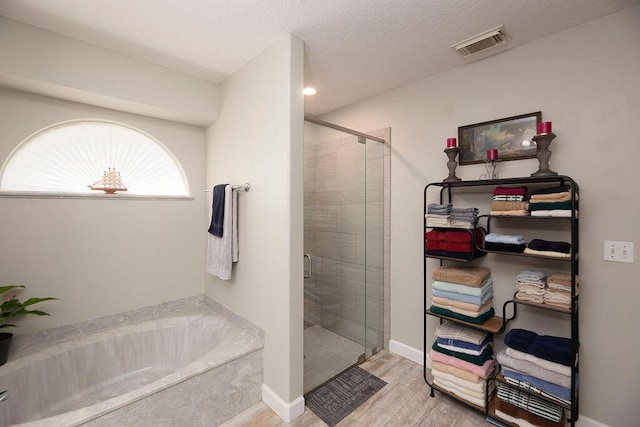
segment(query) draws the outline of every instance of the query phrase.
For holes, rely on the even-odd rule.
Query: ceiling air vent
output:
[[[502,45],[506,43],[509,39],[508,35],[506,33],[503,25],[491,29],[455,44],[452,47],[464,57],[468,57],[483,50]],[[497,51],[492,53],[498,53]]]

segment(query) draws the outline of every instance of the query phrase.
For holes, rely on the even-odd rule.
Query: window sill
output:
[[[119,193],[112,194],[100,193],[95,194],[89,193],[68,193],[46,192],[39,192],[35,191],[23,192],[0,191],[0,198],[44,199],[79,199],[102,200],[151,200],[159,200],[191,201],[195,198],[190,196],[138,195]]]

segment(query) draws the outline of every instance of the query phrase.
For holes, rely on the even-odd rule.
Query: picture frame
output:
[[[498,149],[499,160],[504,161],[536,158],[536,145],[532,138],[537,132],[537,126],[541,121],[542,112],[538,111],[532,113],[458,127],[458,139],[460,147],[459,164],[464,165],[484,163],[487,157],[487,150]]]

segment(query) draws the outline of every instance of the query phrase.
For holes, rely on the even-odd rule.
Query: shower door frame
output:
[[[361,363],[388,344],[388,271],[387,260],[384,255],[384,249],[386,244],[383,229],[388,230],[384,214],[388,201],[388,195],[383,185],[379,190],[384,196],[379,214],[380,228],[380,252],[382,274],[380,279],[382,283],[382,305],[379,315],[381,324],[376,328],[382,334],[372,346],[368,334],[370,327],[367,314],[367,303],[368,265],[365,254],[364,268],[365,274],[363,283],[365,300],[363,326],[364,332],[362,337],[364,352],[358,359],[357,363]],[[357,142],[364,145],[364,168],[363,172],[365,184],[364,214],[365,228],[365,252],[368,251],[367,241],[368,237],[367,221],[369,212],[367,201],[368,180],[367,173],[368,162],[367,147],[367,140],[388,145],[388,141],[383,138],[357,131],[322,120],[305,113],[305,121],[340,131],[357,137]],[[381,162],[380,167],[381,176],[386,174],[384,166]],[[312,261],[309,256],[308,270],[312,270]],[[321,322],[316,322],[322,326]],[[318,318],[323,317],[319,314]]]

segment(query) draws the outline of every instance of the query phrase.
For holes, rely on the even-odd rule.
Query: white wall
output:
[[[302,396],[303,263],[303,115],[302,84],[303,42],[292,35],[268,48],[222,84],[222,100],[219,120],[208,130],[206,158],[208,188],[218,183],[251,183],[251,192],[239,194],[239,262],[234,265],[232,279],[226,282],[209,275],[204,288],[208,295],[253,322],[265,331],[264,364],[264,383],[286,404]]]
[[[580,312],[581,362],[580,413],[611,426],[635,426],[640,416],[640,408],[637,404],[640,379],[636,356],[640,350],[640,336],[635,329],[640,322],[638,278],[640,274],[640,257],[636,248],[636,264],[609,263],[602,260],[604,239],[631,241],[640,246],[640,228],[637,221],[640,204],[637,173],[640,154],[635,121],[640,117],[640,7],[634,7],[492,57],[389,92],[327,115],[323,119],[356,129],[392,128],[391,251],[391,339],[422,351],[422,267],[423,263],[422,190],[427,183],[447,177],[446,157],[442,151],[447,137],[456,136],[458,126],[542,110],[544,120],[552,121],[557,137],[552,144],[551,169],[574,178],[580,184],[580,267],[581,279]],[[526,176],[538,169],[536,159],[500,163],[500,177]],[[503,265],[508,274],[494,268],[495,283],[509,289],[516,266]],[[481,165],[457,167],[457,175],[464,179],[476,179],[484,171]],[[530,320],[539,321],[540,317],[529,311]],[[431,329],[428,340],[434,340]]]
[[[68,37],[0,16],[0,85],[108,108],[197,125],[206,126],[214,122],[218,114],[218,84],[210,82],[143,61]]]
[[[194,199],[184,201],[150,200],[28,199],[0,198],[0,284],[26,284],[25,296],[57,296],[61,301],[42,303],[42,309],[51,313],[51,317],[35,317],[21,320],[15,333],[23,333],[76,322],[202,293],[204,264],[203,247],[206,228],[204,186],[204,153],[205,131],[201,128],[105,109],[0,87],[0,163],[4,161],[15,146],[32,133],[53,123],[77,118],[101,118],[128,124],[144,131],[161,141],[173,154],[184,168]]]
[[[24,24],[0,17],[0,97],[1,161],[23,139],[36,130],[59,121],[84,117],[111,119],[133,125],[162,141],[182,164],[188,178],[194,201],[171,201],[19,199],[0,198],[0,269],[3,283],[27,283],[30,295],[52,295],[62,299],[45,307],[54,316],[44,319],[26,319],[20,330],[24,332],[65,324],[201,293],[205,284],[206,293],[265,329],[265,383],[290,415],[303,408],[302,389],[303,354],[302,349],[303,305],[302,301],[303,207],[303,44],[292,36],[266,50],[220,86]],[[204,189],[220,182],[251,183],[252,191],[240,195],[240,259],[231,282],[225,284],[213,278],[204,279],[204,254],[208,209]],[[205,130],[175,122],[202,125],[216,124]]]

